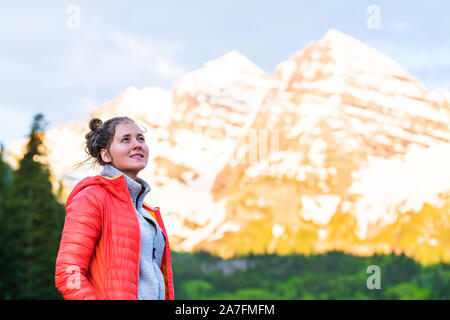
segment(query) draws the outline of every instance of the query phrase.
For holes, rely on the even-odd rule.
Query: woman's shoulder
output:
[[[102,193],[106,192],[106,191],[105,187],[100,184],[89,184],[91,185],[86,185],[82,187],[79,191],[79,193],[87,193],[94,194]]]
[[[82,193],[88,194],[94,196],[98,196],[102,195],[108,191],[101,185],[90,185],[85,187],[79,192]]]
[[[107,192],[107,191],[102,185],[98,184],[86,184],[82,182],[84,181],[80,181],[73,189],[68,198],[68,202],[77,201],[75,200],[82,199],[86,199],[86,198],[92,201],[93,200],[97,201],[104,198]]]

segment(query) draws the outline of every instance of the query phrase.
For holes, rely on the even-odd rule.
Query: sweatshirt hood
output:
[[[126,184],[127,184],[128,190],[134,205],[137,210],[140,211],[142,206],[143,201],[146,195],[150,192],[151,188],[147,182],[141,178],[137,177],[135,181],[126,174],[120,170],[111,165],[107,164],[104,167],[104,168],[100,174],[101,176],[109,178],[113,178],[118,176],[122,174],[124,175]]]

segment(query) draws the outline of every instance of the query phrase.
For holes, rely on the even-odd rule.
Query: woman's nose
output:
[[[133,140],[132,147],[133,149],[137,148],[141,148],[141,145],[139,141],[135,140]]]

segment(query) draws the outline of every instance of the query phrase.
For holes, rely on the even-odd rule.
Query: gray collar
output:
[[[151,188],[149,184],[144,180],[138,177],[136,181],[128,176],[118,169],[111,165],[106,164],[100,174],[102,176],[112,178],[122,174],[124,175],[128,189],[134,205],[136,209],[140,211],[142,207],[142,203],[146,195],[150,192]]]

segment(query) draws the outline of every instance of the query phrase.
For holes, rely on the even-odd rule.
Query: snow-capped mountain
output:
[[[343,249],[373,237],[384,227],[396,222],[400,213],[409,211],[419,212],[426,202],[442,209],[442,227],[448,231],[450,211],[440,195],[447,195],[450,189],[450,101],[448,92],[442,90],[435,92],[428,91],[393,60],[357,40],[331,29],[321,41],[311,44],[278,66],[275,77],[284,84],[273,91],[263,104],[246,136],[236,148],[233,158],[217,177],[213,191],[217,200],[227,199],[228,211],[235,212],[234,220],[240,221],[243,228],[248,228],[248,219],[253,215],[252,222],[266,219],[272,222],[272,237],[267,248],[275,248],[278,238],[284,236],[286,241],[280,251],[295,251],[295,236],[305,223],[311,222],[316,235],[314,249],[334,248],[338,237],[329,230],[333,218],[346,213],[346,221],[356,221],[350,231],[354,234],[354,239],[336,247]],[[441,239],[428,235],[432,244],[445,247],[445,257],[450,258],[450,245],[448,236]],[[362,244],[353,251],[372,251]]]
[[[207,250],[225,257],[252,252],[307,253],[338,249],[358,254],[370,254],[376,252],[404,252],[419,259],[430,261],[442,260],[450,261],[450,202],[450,94],[444,90],[431,91],[426,89],[395,61],[367,45],[336,30],[331,30],[319,41],[308,45],[278,66],[274,75],[268,75],[240,53],[234,51],[206,63],[201,69],[188,73],[179,80],[172,92],[159,88],[129,88],[116,99],[101,106],[90,114],[104,120],[125,115],[136,120],[145,129],[150,151],[148,166],[140,175],[153,187],[146,199],[149,205],[160,206],[174,250]],[[68,189],[84,177],[99,172],[88,168],[73,169],[73,165],[86,158],[83,143],[89,119],[82,122],[72,122],[46,132],[45,141],[48,152],[47,161],[57,182],[61,180]],[[10,162],[19,157],[24,143],[20,141],[9,150]],[[425,253],[427,245],[433,253],[431,258]]]

